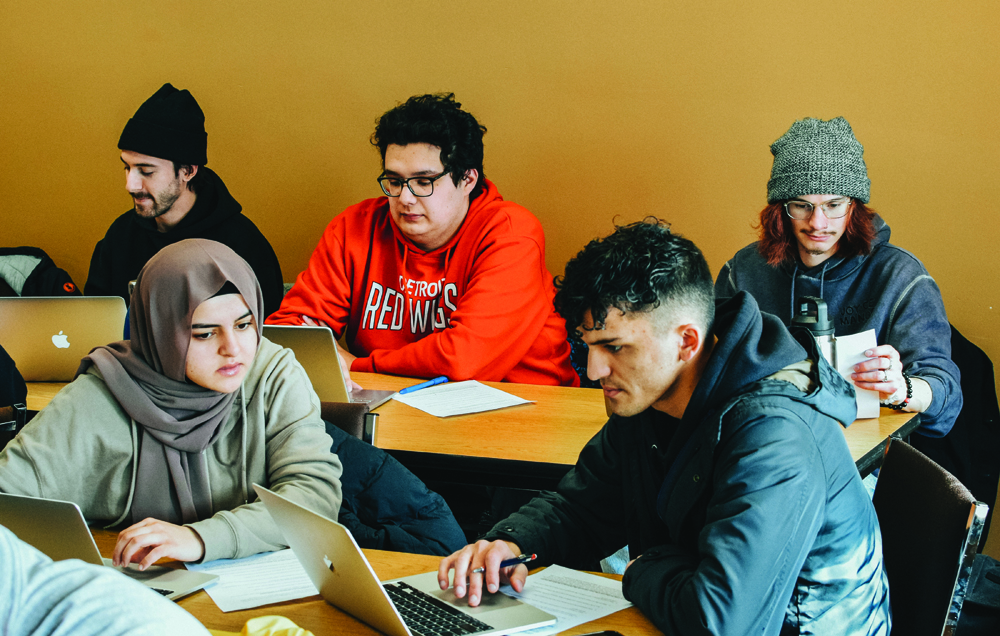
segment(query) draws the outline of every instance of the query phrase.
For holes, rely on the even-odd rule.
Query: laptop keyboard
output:
[[[149,589],[163,596],[168,596],[173,593],[173,590],[168,590],[159,588],[151,587],[150,585]]]
[[[396,607],[410,631],[420,636],[454,636],[477,633],[492,630],[492,627],[468,615],[438,599],[402,582],[382,585]]]

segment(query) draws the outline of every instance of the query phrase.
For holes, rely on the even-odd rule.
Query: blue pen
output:
[[[422,389],[427,388],[448,382],[450,380],[445,376],[441,376],[412,386],[401,389],[398,393],[404,395]]]

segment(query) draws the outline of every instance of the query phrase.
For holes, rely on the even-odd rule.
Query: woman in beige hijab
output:
[[[163,557],[191,561],[236,558],[283,547],[282,537],[260,502],[253,502],[252,483],[259,483],[335,520],[341,503],[339,459],[329,451],[331,441],[320,418],[318,400],[304,371],[288,351],[260,337],[262,306],[260,289],[250,267],[228,247],[212,241],[193,239],[167,246],[148,262],[137,279],[130,310],[130,339],[93,350],[82,362],[78,375],[0,454],[0,491],[73,501],[80,505],[88,522],[127,527],[120,533],[113,557],[116,564],[139,563],[143,568]]]

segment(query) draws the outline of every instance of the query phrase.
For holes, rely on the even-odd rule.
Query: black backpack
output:
[[[23,246],[12,248],[0,248],[0,296],[58,296],[81,295],[80,291],[66,271],[56,266],[52,259],[40,248]]]

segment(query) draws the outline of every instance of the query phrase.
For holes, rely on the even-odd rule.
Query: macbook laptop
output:
[[[445,592],[439,588],[436,571],[381,583],[347,528],[258,485],[253,486],[310,578],[326,601],[389,636],[430,636],[434,634],[510,634],[555,623],[556,617],[502,593],[485,594],[479,607],[470,607],[465,599],[458,599],[451,588]]]
[[[91,564],[111,567],[111,560],[102,558],[78,506],[74,503],[16,495],[0,493],[0,525],[5,526],[20,539],[56,561],[75,558]],[[142,572],[133,565],[126,568],[113,568],[172,600],[197,591],[218,578],[214,575],[153,565]]]
[[[126,309],[123,299],[119,297],[92,297],[71,296],[67,297],[0,297],[0,343],[14,361],[23,378],[27,381],[67,382],[73,379],[81,361],[93,348],[122,340]]]
[[[370,411],[389,400],[396,392],[385,390],[364,390],[349,392],[342,371],[332,331],[329,327],[265,325],[263,329],[263,335],[274,343],[293,350],[295,356],[307,373],[320,400],[326,402],[351,402],[368,404]]]

